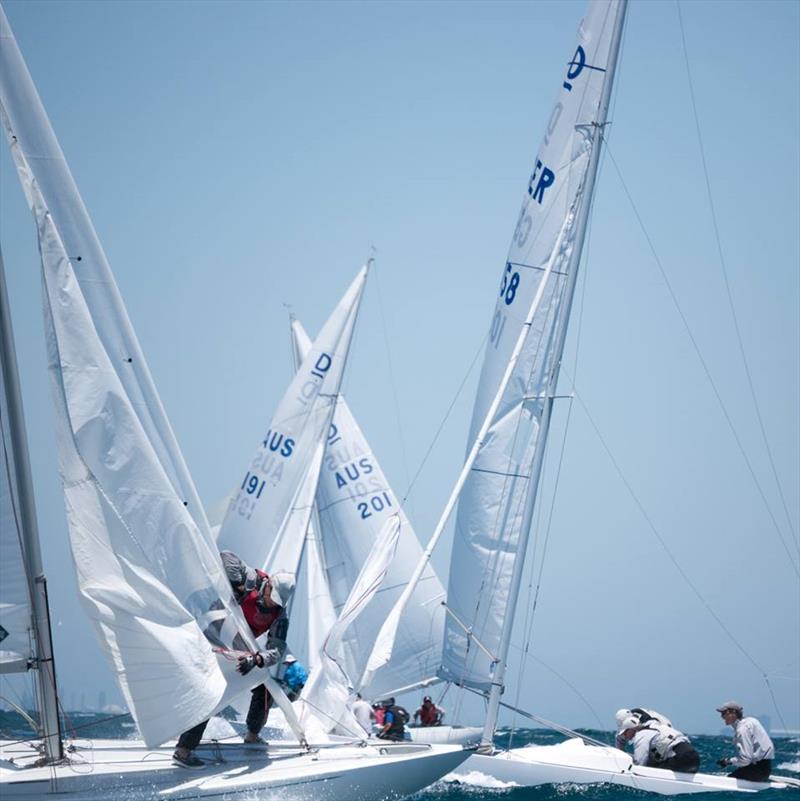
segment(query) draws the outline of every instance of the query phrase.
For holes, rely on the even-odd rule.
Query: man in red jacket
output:
[[[233,552],[223,551],[220,555],[236,599],[255,638],[269,631],[266,650],[245,655],[239,657],[236,670],[246,676],[254,667],[265,668],[277,663],[285,646],[285,636],[288,623],[286,608],[294,590],[295,580],[292,574],[279,572],[269,575],[263,571],[249,567]],[[263,742],[259,734],[267,719],[271,699],[265,685],[261,684],[252,690],[251,701],[246,721],[248,731],[244,738],[245,743],[256,743]],[[192,753],[202,738],[208,721],[206,720],[180,735],[173,757],[173,764],[188,768],[201,768],[206,764]]]

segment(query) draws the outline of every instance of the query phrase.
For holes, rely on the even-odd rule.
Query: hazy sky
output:
[[[486,333],[509,239],[564,66],[571,56],[584,2],[292,2],[6,2],[4,7],[104,247],[201,497],[212,506],[236,484],[291,376],[286,304],[315,333],[373,246],[377,249],[345,385],[350,404],[399,495],[417,471]],[[611,117],[610,155],[604,159],[562,378],[563,394],[578,380],[551,523],[530,656],[522,670],[516,650],[508,698],[543,716],[573,726],[611,727],[616,708],[641,704],[661,710],[687,732],[719,730],[715,705],[731,696],[782,727],[761,672],[766,673],[786,726],[800,728],[799,392],[800,6],[797,2],[683,2],[680,8],[724,264],[762,419],[791,520],[781,503],[750,394],[725,288],[698,143],[676,3],[632,1]],[[5,146],[0,157],[0,227],[19,353],[41,533],[53,615],[58,675],[66,703],[120,697],[79,604],[68,548],[44,356],[36,235]],[[413,490],[408,514],[426,540],[455,480],[465,447],[477,368],[457,400]],[[569,401],[560,400],[552,432],[534,568],[537,574]],[[763,491],[763,500],[665,284],[657,256]],[[521,646],[530,598],[526,580],[515,644]],[[446,579],[448,538],[434,559]],[[468,702],[463,717],[477,723],[481,709]],[[451,692],[444,706],[461,707]]]

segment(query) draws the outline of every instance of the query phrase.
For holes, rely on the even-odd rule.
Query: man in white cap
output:
[[[737,768],[728,775],[734,778],[765,782],[769,780],[774,753],[774,745],[761,723],[755,717],[743,717],[743,706],[735,701],[728,701],[717,708],[726,725],[730,725],[734,730],[733,743],[736,749],[736,756],[723,758],[718,761],[719,767],[733,766]]]
[[[619,709],[615,714],[616,726],[619,731],[621,725],[628,717],[635,716],[641,724],[647,723],[651,721],[669,726],[672,726],[671,720],[664,715],[652,709],[635,708],[629,709]],[[616,747],[625,750],[626,740],[618,733],[616,739]]]
[[[268,574],[263,571],[247,567],[237,555],[230,551],[222,551],[220,556],[235,597],[255,638],[269,632],[266,651],[246,654],[239,657],[236,670],[246,676],[254,667],[265,668],[277,663],[285,646],[284,640],[288,621],[285,610],[296,586],[293,574],[282,572]],[[244,737],[245,743],[262,743],[260,732],[266,722],[271,699],[264,684],[260,684],[252,690],[251,700],[246,722],[248,732]],[[206,720],[180,735],[173,757],[173,763],[181,767],[198,769],[206,764],[192,753],[200,742],[208,721]]]
[[[299,662],[295,656],[291,654],[287,654],[283,661],[284,671],[281,680],[282,685],[286,687],[288,700],[293,701],[298,698],[308,678],[308,673],[305,667]]]
[[[632,713],[619,723],[618,741],[626,742],[633,741],[634,752],[633,757],[634,764],[686,773],[696,773],[699,769],[700,760],[698,752],[691,744],[687,736],[670,725],[658,722],[652,717],[646,722],[641,721],[639,715]]]

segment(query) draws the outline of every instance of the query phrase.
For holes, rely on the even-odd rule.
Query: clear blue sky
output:
[[[106,252],[201,496],[212,505],[236,483],[291,376],[286,303],[314,333],[374,245],[377,250],[346,382],[348,400],[399,494],[416,471],[487,330],[509,238],[564,64],[571,54],[583,2],[391,3],[4,2],[4,6]],[[800,585],[787,550],[797,566],[799,440],[800,3],[794,2],[684,2],[681,7],[708,173],[731,292],[765,427],[791,518],[792,534],[771,473],[747,384],[725,291],[699,151],[675,2],[631,2],[612,114],[610,149],[782,533],[777,532],[721,411],[610,159],[603,166],[565,367],[634,494],[690,581],[759,668],[732,643],[665,554],[577,402],[572,409],[534,628],[532,653],[522,676],[521,706],[568,725],[611,726],[618,706],[652,705],[689,732],[719,729],[714,706],[731,696],[780,725],[760,670],[766,671],[787,726],[800,728]],[[66,699],[120,698],[77,600],[57,469],[44,355],[35,231],[4,145],[0,159],[0,226],[20,358],[35,484],[53,612],[60,682]],[[423,538],[429,534],[463,459],[475,377],[473,372],[415,486],[408,512]],[[558,423],[551,438],[550,477],[565,432]],[[447,543],[434,560],[444,577],[448,564]],[[566,421],[569,402],[561,400],[556,423]],[[546,481],[543,508],[549,509],[553,482]]]

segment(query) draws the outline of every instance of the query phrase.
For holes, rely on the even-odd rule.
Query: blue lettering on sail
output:
[[[544,166],[541,160],[537,159],[535,166],[528,185],[528,194],[541,205],[543,201],[543,197],[545,190],[553,184],[555,180],[555,173],[547,167]]]
[[[568,91],[572,91],[573,85],[571,82],[575,80],[585,68],[602,72],[606,72],[605,68],[598,67],[586,64],[586,53],[583,47],[578,45],[572,60],[568,64],[567,76],[568,80],[563,83],[563,87]]]

